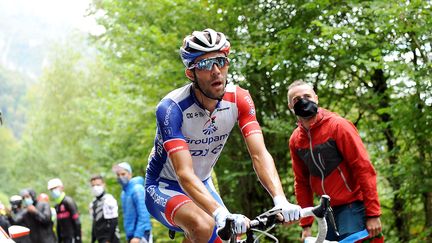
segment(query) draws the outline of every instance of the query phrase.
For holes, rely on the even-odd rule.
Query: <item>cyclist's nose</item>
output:
[[[212,74],[219,74],[220,72],[220,66],[218,64],[214,63],[211,70],[212,72]]]

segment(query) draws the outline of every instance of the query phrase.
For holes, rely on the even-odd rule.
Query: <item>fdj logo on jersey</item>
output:
[[[217,128],[214,121],[216,117],[213,117],[209,119],[204,125],[203,132],[205,135],[209,135],[213,133],[218,130],[218,126]]]

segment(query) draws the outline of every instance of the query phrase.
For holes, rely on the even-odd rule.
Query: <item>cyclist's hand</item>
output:
[[[281,208],[282,210],[282,214],[284,218],[284,222],[286,222],[295,221],[300,219],[300,215],[301,207],[298,205],[289,203],[285,197],[283,196],[277,196],[273,198],[275,206],[275,208]]]
[[[227,209],[223,207],[220,207],[214,211],[213,214],[216,223],[216,227],[219,229],[224,227],[226,223],[226,219],[229,218],[234,220],[234,229],[236,234],[242,234],[246,232],[248,227],[249,227],[249,219],[243,215],[239,214],[231,214]]]
[[[231,216],[234,220],[235,230],[236,234],[241,234],[246,233],[246,232],[249,227],[249,221],[250,221],[246,216],[239,214],[231,214]]]

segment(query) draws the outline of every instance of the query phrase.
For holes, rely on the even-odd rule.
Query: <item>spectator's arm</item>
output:
[[[48,203],[40,202],[38,202],[38,207],[36,207],[36,211],[34,213],[36,221],[37,221],[42,224],[47,225],[51,223],[51,211],[50,207]]]

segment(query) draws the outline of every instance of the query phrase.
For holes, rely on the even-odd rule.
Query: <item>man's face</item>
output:
[[[123,178],[125,177],[129,179],[131,179],[131,172],[130,174],[127,170],[123,169],[118,169],[116,172],[117,178],[123,177]]]
[[[210,70],[194,68],[194,70],[189,71],[195,71],[196,79],[200,87],[205,93],[211,97],[220,98],[224,95],[225,91],[225,86],[227,81],[227,77],[229,65],[227,61],[223,67],[222,67],[214,63]],[[210,52],[212,53],[207,53],[197,58],[193,63],[197,63],[205,59],[209,59],[219,57],[225,57],[224,53],[220,52]],[[193,72],[192,75],[193,78]]]
[[[91,181],[91,185],[92,187],[95,186],[103,186],[103,187],[105,186],[104,182],[100,179],[95,179]]]
[[[288,96],[289,102],[289,104],[288,105],[290,109],[293,109],[296,102],[302,98],[308,100],[313,101],[318,104],[318,97],[313,90],[309,85],[301,85],[293,87],[289,90]]]
[[[50,191],[57,190],[61,192],[65,191],[63,190],[65,189],[61,186],[60,186],[50,189]]]

